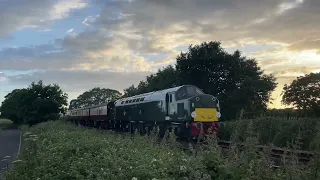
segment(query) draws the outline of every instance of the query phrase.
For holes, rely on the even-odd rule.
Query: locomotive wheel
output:
[[[150,124],[147,126],[147,135],[150,136],[154,128],[154,125]]]
[[[135,128],[133,123],[131,122],[129,122],[129,127],[128,125],[129,132],[130,134],[134,134],[134,132]]]
[[[160,124],[159,127],[159,137],[162,138],[165,136],[166,130],[166,126],[164,124]]]
[[[145,124],[143,123],[139,123],[139,131],[141,136],[142,134],[142,136],[146,134]]]

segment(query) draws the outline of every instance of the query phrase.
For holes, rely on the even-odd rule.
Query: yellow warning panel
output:
[[[217,113],[217,109],[215,108],[195,108],[195,112],[196,118],[195,116],[194,121],[201,122],[211,122],[218,121]]]

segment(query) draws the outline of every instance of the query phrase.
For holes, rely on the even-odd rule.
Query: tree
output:
[[[173,66],[172,65],[168,65],[168,66],[162,69],[159,69],[157,73],[149,76],[147,76],[147,91],[156,91],[164,89],[171,88],[177,86],[177,73]]]
[[[137,87],[134,87],[134,85],[132,85],[126,89],[124,89],[124,97],[128,97],[143,93],[165,89],[173,87],[175,87],[177,83],[177,80],[176,71],[172,65],[170,65],[162,69],[159,69],[158,72],[147,76],[145,81],[140,81],[140,82]]]
[[[135,86],[133,85],[129,86],[128,88],[124,89],[124,93],[123,97],[128,97],[133,96],[139,94],[137,92],[137,88],[133,87]]]
[[[304,76],[300,76],[295,79],[290,85],[285,84],[283,90],[282,103],[286,105],[292,105],[300,110],[304,112],[304,114],[309,113],[311,113],[317,116],[320,116],[320,73],[309,73],[311,74],[307,74]]]
[[[2,102],[1,109],[1,115],[11,120],[16,124],[20,124],[23,123],[23,109],[20,107],[23,107],[23,98],[27,96],[28,94],[28,90],[25,88],[21,89],[15,89],[11,92],[6,95],[4,101]]]
[[[219,42],[206,42],[194,46],[190,45],[187,53],[181,53],[177,58],[176,68],[178,81],[178,85],[187,84],[195,85],[200,88],[206,93],[217,96],[220,100],[220,104],[222,107],[222,114],[224,119],[233,119],[243,108],[247,111],[265,110],[272,92],[276,87],[276,78],[272,75],[265,75],[263,70],[258,67],[257,62],[253,59],[247,59],[246,57],[242,57],[240,51],[236,51],[232,54],[225,52],[221,47]]]
[[[77,97],[77,98],[70,101],[69,109],[79,108],[89,106],[105,103],[115,100],[121,97],[121,93],[120,92],[116,90],[103,88],[96,87],[92,89],[83,93]]]
[[[67,105],[67,94],[63,92],[57,84],[49,85],[44,85],[41,79],[38,83],[32,82],[28,88],[18,89],[13,90],[13,91],[5,96],[5,100],[2,102],[1,111],[4,116],[12,120],[14,123],[19,124],[25,123],[26,124],[32,125],[49,120],[54,120],[58,118],[60,113],[65,113],[65,107],[63,107]]]

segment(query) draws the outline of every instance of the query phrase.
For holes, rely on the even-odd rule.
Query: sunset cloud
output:
[[[93,87],[89,78],[95,79],[94,81],[102,87],[117,88],[124,88],[143,80],[145,76],[168,64],[174,64],[176,56],[182,51],[186,51],[189,44],[198,44],[204,41],[221,41],[224,48],[231,52],[237,49],[241,50],[244,55],[250,58],[255,58],[266,73],[272,73],[278,77],[279,85],[273,96],[278,96],[284,84],[290,82],[298,75],[320,70],[320,11],[320,0],[277,0],[259,1],[245,0],[241,1],[229,0],[222,1],[214,0],[195,1],[191,0],[140,0],[92,1],[76,0],[66,1],[58,0],[42,1],[32,0],[27,2],[0,1],[0,38],[8,39],[10,36],[16,44],[0,44],[0,69],[11,84],[28,84],[39,77],[47,81],[65,84],[64,88],[72,94],[76,93],[71,88],[78,88],[77,93]],[[27,30],[28,28],[49,29],[52,37],[47,43],[32,44],[14,40],[15,32]],[[18,72],[32,70],[27,76],[7,74],[9,70]],[[75,77],[82,77],[81,85],[75,87]],[[119,79],[131,76],[132,80],[128,81]],[[39,35],[36,40],[44,37]]]

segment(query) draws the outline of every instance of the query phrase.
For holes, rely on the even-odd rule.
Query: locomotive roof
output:
[[[115,102],[115,106],[122,106],[127,104],[121,104],[122,102],[139,99],[142,98],[142,101],[131,102],[130,104],[134,104],[139,103],[146,101],[154,101],[165,100],[166,94],[170,92],[175,92],[181,88],[187,86],[192,86],[197,88],[196,86],[192,85],[181,85],[183,86],[179,86],[171,88],[146,93],[133,96],[125,98],[120,99]]]
[[[96,104],[96,105],[81,107],[82,108],[70,109],[66,111],[68,112],[69,110],[69,112],[81,110],[90,109],[94,108],[99,107],[107,106],[109,102],[108,103]]]
[[[115,103],[115,106],[123,106],[128,104],[120,104],[123,102],[127,101],[140,99],[141,100],[129,103],[130,104],[136,104],[148,101],[154,101],[165,100],[166,94],[170,92],[175,92],[179,90],[181,88],[187,86],[191,86],[197,88],[199,88],[193,85],[181,85],[183,86],[179,86],[171,88],[161,90],[157,91],[154,91],[137,95],[129,97],[119,99],[113,103]],[[66,112],[70,111],[69,112],[86,109],[98,107],[107,106],[108,103],[102,103],[104,104],[99,104],[87,107],[85,107],[69,110]]]

